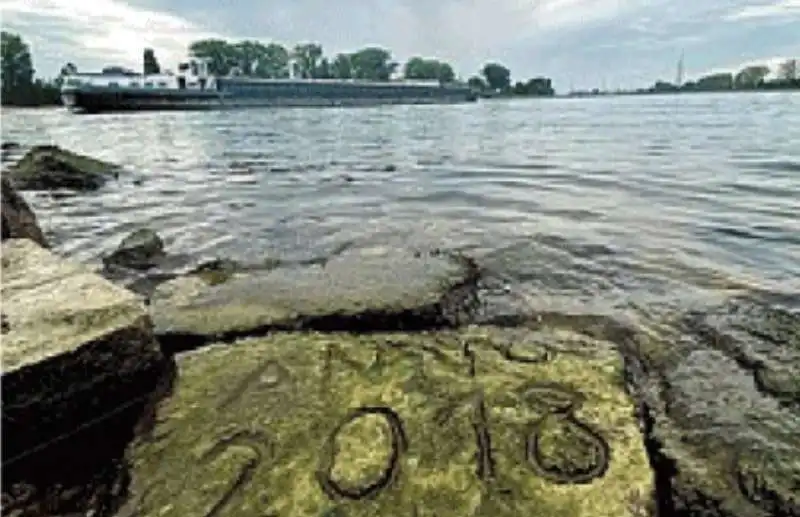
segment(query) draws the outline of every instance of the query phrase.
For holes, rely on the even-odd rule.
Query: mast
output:
[[[675,85],[679,87],[683,85],[684,79],[684,52],[682,49],[677,65],[676,80]]]

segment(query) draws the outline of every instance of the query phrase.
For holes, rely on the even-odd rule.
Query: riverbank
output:
[[[27,229],[6,218],[13,185],[3,181],[4,444],[4,506],[32,516],[43,511],[94,511],[96,515],[177,515],[231,512],[240,515],[389,514],[400,508],[423,515],[514,515],[540,513],[575,516],[712,515],[738,516],[796,515],[797,406],[800,371],[799,317],[773,300],[732,288],[715,306],[672,313],[656,326],[642,327],[599,312],[540,311],[528,300],[488,303],[494,295],[491,266],[458,250],[359,244],[318,262],[281,264],[254,252],[247,262],[221,257],[212,261],[170,252],[160,235],[142,228],[127,237],[95,267],[64,258],[23,238]],[[64,159],[76,175],[96,160],[46,149],[22,162],[53,168]],[[504,286],[500,296],[512,296],[514,286]],[[121,188],[110,178],[103,188]]]

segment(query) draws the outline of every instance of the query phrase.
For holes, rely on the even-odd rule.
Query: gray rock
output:
[[[628,356],[629,375],[645,409],[648,439],[660,491],[661,512],[668,515],[745,517],[800,516],[800,416],[797,384],[800,380],[800,316],[751,300],[740,299],[682,317],[674,335],[636,339],[623,344]]]
[[[13,238],[31,239],[42,247],[50,247],[38,223],[36,216],[22,196],[16,191],[7,178],[3,177],[1,182],[0,193],[2,200],[0,204],[0,211],[2,218],[2,240]]]
[[[161,285],[152,296],[151,309],[157,333],[166,339],[170,336],[191,337],[206,340],[259,334],[271,329],[363,330],[408,329],[457,324],[475,312],[475,297],[478,269],[469,259],[441,253],[414,253],[409,251],[373,248],[347,251],[322,265],[280,267],[271,271],[237,273],[226,281],[213,285],[198,276],[183,277]]]
[[[8,167],[6,172],[16,188],[20,190],[43,190],[60,189],[83,190],[95,190],[103,186],[109,179],[117,178],[120,168],[113,164],[82,155],[51,145],[33,146],[18,162]]]
[[[51,514],[88,508],[97,497],[97,485],[119,483],[121,455],[136,423],[141,417],[168,369],[168,363],[154,338],[150,319],[139,297],[99,277],[85,266],[62,259],[27,239],[9,239],[2,244],[2,307],[4,318],[2,379],[3,459],[3,511],[25,515]]]
[[[103,259],[104,265],[140,270],[146,270],[155,266],[165,259],[166,255],[163,241],[157,233],[147,228],[142,228],[133,232],[122,240],[117,249]]]

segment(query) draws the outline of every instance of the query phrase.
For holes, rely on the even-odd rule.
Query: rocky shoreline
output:
[[[35,216],[17,191],[20,169],[41,179],[52,169],[78,174],[90,159],[77,160],[50,147],[6,170],[2,182],[3,516],[198,516],[517,515],[639,517],[658,515],[756,517],[800,515],[800,315],[787,308],[748,296],[733,296],[718,306],[678,315],[658,329],[633,328],[604,316],[536,313],[530,310],[499,314],[485,304],[481,264],[456,252],[362,247],[311,264],[239,263],[224,259],[201,261],[169,253],[158,235],[144,228],[125,238],[97,269],[50,252]]]

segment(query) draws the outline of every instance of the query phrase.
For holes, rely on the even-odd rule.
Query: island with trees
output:
[[[321,44],[310,42],[299,43],[290,48],[276,42],[263,42],[252,40],[232,42],[220,39],[204,39],[190,44],[188,50],[189,55],[208,59],[211,73],[222,76],[244,74],[259,78],[287,78],[291,76],[312,79],[356,79],[378,81],[388,81],[401,78],[412,80],[435,80],[445,83],[461,80],[451,64],[439,59],[419,56],[411,57],[402,65],[394,60],[390,51],[379,46],[369,46],[350,53],[339,53],[332,56],[326,55]],[[36,77],[30,48],[20,35],[2,31],[2,104],[12,106],[39,106],[59,104],[59,90],[65,76],[77,72],[77,67],[72,63],[65,64],[57,77],[50,79]],[[512,82],[511,70],[499,63],[491,62],[484,65],[479,73],[464,81],[483,97],[532,96],[553,96],[555,91],[549,78],[537,77],[524,81]],[[153,49],[144,49],[142,73],[148,74],[161,72],[161,67]],[[103,68],[102,73],[115,74],[135,74],[139,72],[113,65]]]

